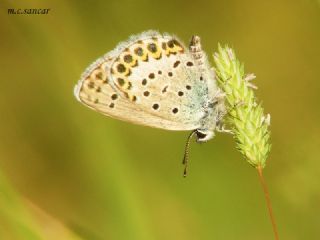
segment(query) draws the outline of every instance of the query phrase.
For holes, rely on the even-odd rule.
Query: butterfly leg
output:
[[[255,79],[257,77],[252,73],[248,74],[246,74],[243,79],[245,83],[246,86],[253,89],[258,89],[258,87],[251,82],[251,81]],[[232,76],[229,77],[223,82],[215,75],[216,76],[218,81],[225,86],[225,84],[226,86],[232,77]],[[214,71],[214,68],[211,69]]]
[[[218,132],[232,134],[233,135],[234,134],[232,130],[223,128],[226,126],[222,125],[218,125],[216,129],[217,131]]]
[[[244,103],[243,101],[239,101],[232,107],[227,110],[224,110],[224,111],[217,120],[216,131],[218,132],[225,133],[234,134],[232,130],[228,129],[226,129],[224,124],[223,123],[223,116],[227,115],[225,114],[230,114],[231,112],[232,111],[237,107],[244,105]],[[223,93],[222,93],[224,98],[225,94]]]

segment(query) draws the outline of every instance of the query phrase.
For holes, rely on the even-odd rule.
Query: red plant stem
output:
[[[279,240],[279,237],[277,228],[271,204],[269,193],[267,186],[262,173],[262,167],[260,166],[258,166],[257,169],[259,175],[259,179],[263,189],[264,195],[265,197],[268,210],[270,219],[271,221],[274,234],[275,239],[278,240]]]

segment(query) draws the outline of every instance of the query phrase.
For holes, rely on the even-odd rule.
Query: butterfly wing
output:
[[[86,70],[75,89],[75,95],[81,102],[93,109],[105,115],[137,124],[171,130],[188,130],[197,129],[200,125],[200,120],[205,114],[205,107],[208,97],[208,88],[206,82],[201,80],[202,74],[194,58],[183,44],[173,36],[160,34],[156,32],[148,32],[131,38],[128,42],[122,43],[113,51],[100,58]]]

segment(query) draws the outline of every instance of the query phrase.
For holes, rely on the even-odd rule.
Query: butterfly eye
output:
[[[200,142],[202,140],[200,139],[205,139],[207,136],[208,135],[201,132],[198,130],[196,132],[197,138]]]

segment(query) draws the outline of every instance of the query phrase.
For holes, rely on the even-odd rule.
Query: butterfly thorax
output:
[[[204,142],[208,141],[214,137],[215,135],[215,130],[222,125],[222,120],[226,112],[224,102],[224,96],[221,94],[216,97],[210,101],[207,102],[206,106],[204,106],[205,116],[201,119],[200,124],[201,122],[201,127],[197,129],[196,128],[197,138],[197,142]]]
[[[221,124],[222,119],[225,114],[224,95],[220,89],[216,85],[215,74],[213,69],[211,69],[209,64],[205,53],[202,49],[200,41],[200,37],[194,35],[190,41],[189,50],[193,57],[195,62],[200,70],[201,73],[200,80],[204,80],[207,82],[206,87],[206,93],[207,97],[203,98],[208,100],[203,103],[203,110],[204,114],[200,121],[200,128],[196,129],[197,139],[198,142],[205,142],[213,138],[215,129]]]

